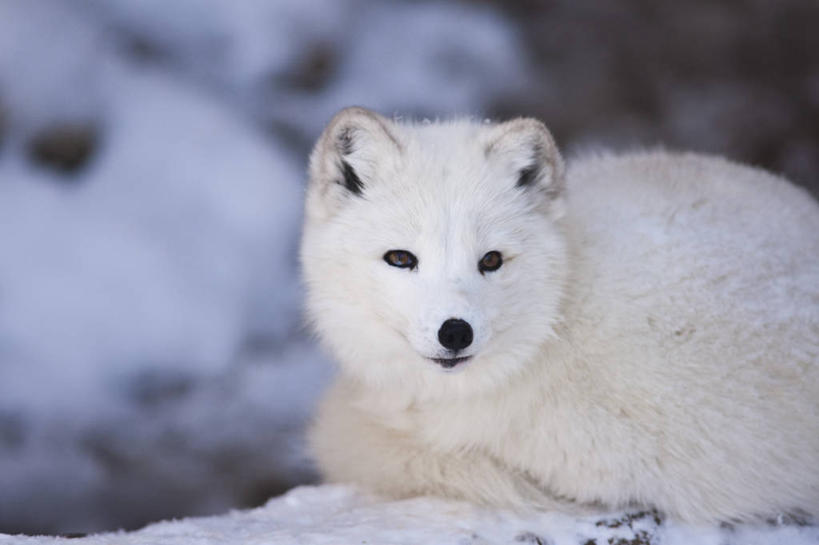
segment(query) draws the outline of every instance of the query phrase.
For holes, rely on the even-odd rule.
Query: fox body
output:
[[[548,130],[538,120],[520,119],[494,124],[461,120],[431,123],[397,122],[360,108],[347,108],[330,121],[311,157],[302,253],[310,320],[340,365],[340,373],[319,407],[309,440],[326,479],[356,483],[395,498],[429,493],[511,508],[649,505],[685,522],[744,520],[789,512],[819,516],[819,206],[804,190],[764,171],[701,155],[654,152],[586,157],[565,165]]]

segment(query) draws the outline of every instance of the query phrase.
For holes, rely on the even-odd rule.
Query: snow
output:
[[[136,526],[171,516],[215,514],[237,506],[258,505],[273,494],[317,478],[303,447],[303,429],[332,369],[306,334],[302,317],[297,255],[307,151],[330,115],[353,102],[391,113],[482,113],[492,100],[524,82],[520,48],[513,28],[493,10],[466,4],[434,2],[384,4],[373,0],[243,1],[78,0],[0,1],[0,532],[84,532]],[[87,147],[73,166],[40,156],[35,143],[62,133]]]
[[[87,397],[96,377],[113,382],[125,380],[152,360],[167,370],[213,374],[224,369],[241,339],[258,272],[263,270],[290,283],[278,302],[285,316],[293,315],[294,266],[287,252],[297,236],[299,215],[290,204],[299,200],[298,167],[287,157],[272,151],[207,100],[162,81],[149,72],[112,77],[107,122],[116,127],[107,136],[104,149],[84,178],[82,191],[68,191],[44,180],[32,191],[31,184],[41,173],[27,173],[25,165],[8,164],[8,183],[0,187],[3,227],[0,239],[8,265],[0,271],[8,311],[0,315],[0,328],[11,340],[8,357],[21,368],[2,370],[4,384],[18,383],[6,400],[27,408],[42,408],[42,400],[30,397],[22,382],[48,384],[41,379],[70,368],[71,384],[60,383],[46,396],[53,402],[73,403],[78,396]],[[289,325],[281,322],[274,327],[283,333]],[[111,368],[109,361],[123,362]]]
[[[140,481],[171,476],[170,487],[186,489],[141,518],[170,516],[175,499],[189,512],[214,512],[239,502],[228,479],[214,487],[214,469],[238,456],[247,467],[229,470],[241,481],[274,480],[291,485],[311,479],[298,434],[329,370],[321,356],[296,335],[301,326],[295,247],[301,222],[302,161],[275,139],[203,89],[151,66],[132,66],[90,37],[103,35],[89,22],[59,4],[3,3],[1,21],[16,21],[1,47],[3,72],[24,75],[16,79],[4,78],[3,95],[12,128],[9,149],[0,162],[0,357],[0,426],[7,437],[0,454],[0,524],[34,526],[44,510],[53,528],[102,528],[123,517],[128,505],[150,502],[152,494]],[[52,123],[90,124],[103,140],[88,166],[70,178],[29,161],[25,138]],[[259,355],[252,343],[260,335],[273,348]],[[54,32],[60,44],[40,40],[41,32]],[[195,489],[210,484],[212,491],[196,499]]]
[[[389,501],[359,492],[350,487],[326,485],[319,487],[299,487],[257,509],[231,512],[226,515],[161,522],[132,533],[116,533],[69,539],[46,537],[0,536],[0,544],[34,545],[51,543],[131,545],[158,543],[173,545],[236,543],[279,544],[327,544],[350,543],[405,544],[433,543],[441,545],[493,544],[568,545],[632,544],[637,545],[757,545],[786,543],[790,545],[815,544],[819,538],[819,528],[773,522],[768,524],[731,526],[711,528],[682,525],[662,520],[652,512],[612,513],[577,518],[559,513],[516,514],[504,511],[491,511],[465,503],[432,498],[418,498]]]
[[[362,104],[388,115],[406,113],[433,117],[457,114],[479,114],[485,110],[488,98],[513,93],[525,86],[526,78],[519,46],[509,28],[498,24],[497,14],[456,3],[435,5],[435,9],[424,3],[374,3],[365,10],[366,16],[351,20],[343,41],[332,48],[344,50],[344,54],[337,69],[338,77],[324,91],[308,94],[285,94],[283,103],[270,114],[284,124],[305,126],[311,134],[317,134],[330,116],[344,106]]]
[[[105,99],[97,91],[99,70],[102,64],[102,56],[99,47],[101,32],[75,15],[65,4],[50,2],[23,3],[18,0],[8,0],[0,4],[0,97],[13,129],[26,133],[51,121],[95,117]]]
[[[311,142],[335,111],[352,104],[362,104],[388,114],[445,115],[482,112],[493,98],[524,88],[526,72],[517,36],[495,11],[463,3],[429,2],[377,2],[373,0],[278,2],[252,1],[233,3],[218,0],[174,2],[170,9],[164,1],[115,0],[110,2],[90,0],[105,28],[117,29],[119,42],[127,41],[198,82],[243,103],[242,107],[255,116],[283,126]]]

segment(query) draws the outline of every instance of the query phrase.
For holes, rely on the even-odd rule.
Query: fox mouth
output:
[[[450,369],[454,367],[459,364],[471,359],[472,356],[461,356],[463,357],[447,358],[427,358],[437,363],[446,369]]]

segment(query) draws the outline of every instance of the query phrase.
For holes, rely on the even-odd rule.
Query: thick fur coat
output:
[[[340,111],[320,137],[311,158],[302,253],[310,319],[340,365],[340,374],[321,404],[311,434],[312,450],[327,480],[357,483],[390,496],[433,494],[516,508],[649,505],[686,522],[744,520],[791,511],[819,517],[819,205],[803,190],[768,172],[701,155],[654,152],[581,158],[565,166],[550,134],[540,122],[526,118],[493,125],[465,120],[423,124],[393,121],[357,107]],[[469,323],[469,334],[455,348],[443,333],[446,321]],[[491,271],[484,267],[487,252],[499,252],[503,265]]]

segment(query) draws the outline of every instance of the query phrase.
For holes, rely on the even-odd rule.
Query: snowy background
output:
[[[819,195],[819,3],[808,0],[660,3],[633,0],[610,3],[563,0],[547,2],[320,0],[0,0],[0,533],[64,533],[137,528],[150,521],[262,505],[271,496],[316,479],[300,439],[305,422],[332,370],[301,324],[297,255],[306,155],[324,123],[341,107],[356,103],[392,116],[538,116],[551,127],[568,154],[601,146],[623,149],[659,145],[720,153],[786,174]]]

